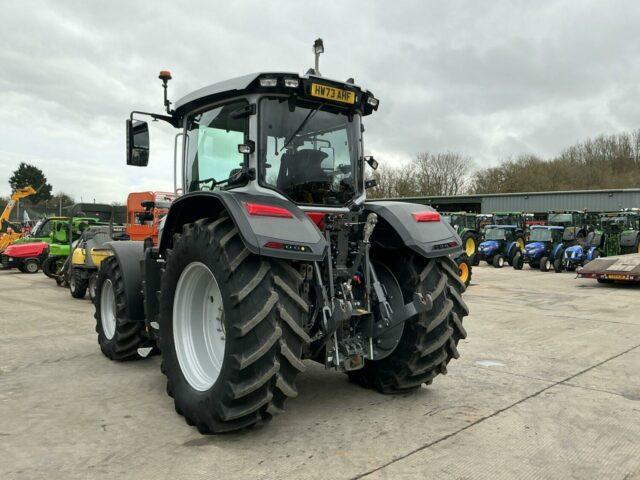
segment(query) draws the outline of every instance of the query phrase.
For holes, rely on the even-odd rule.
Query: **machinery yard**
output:
[[[459,343],[460,359],[449,364],[449,374],[412,394],[383,395],[348,383],[346,376],[309,361],[298,381],[299,397],[288,402],[286,414],[249,431],[203,437],[174,412],[172,399],[165,395],[166,380],[159,367],[160,357],[125,363],[110,362],[97,347],[93,305],[87,300],[72,300],[67,289],[57,288],[43,275],[25,275],[11,269],[0,274],[0,376],[0,479],[65,478],[326,478],[329,470],[332,478],[640,478],[640,318],[637,313],[638,286],[598,284],[595,280],[577,280],[573,274],[554,275],[532,270],[525,275],[512,268],[495,269],[485,264],[474,268],[472,284],[464,295],[471,312],[464,324],[469,338]]]

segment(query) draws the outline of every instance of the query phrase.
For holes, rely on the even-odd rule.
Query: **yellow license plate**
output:
[[[627,275],[619,274],[607,274],[607,278],[613,280],[624,280],[628,279],[628,277]]]
[[[312,96],[348,104],[355,104],[355,92],[354,92],[314,83],[311,86],[311,94]]]

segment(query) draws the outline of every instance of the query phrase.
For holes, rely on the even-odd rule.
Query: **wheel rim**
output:
[[[545,264],[545,266],[546,270],[550,270],[551,266],[551,264],[549,260],[547,260]]]
[[[37,272],[38,268],[38,266],[37,264],[33,262],[29,262],[26,267],[26,268],[29,273],[33,273]]]
[[[106,338],[108,339],[112,339],[115,333],[116,325],[116,303],[113,285],[110,279],[104,281],[102,286],[100,304],[101,318],[102,328]]]
[[[504,259],[500,257],[498,260],[498,264],[501,268],[504,264]]]
[[[202,262],[191,262],[181,273],[175,292],[173,308],[173,333],[176,353],[181,370],[188,383],[197,391],[206,391],[214,385],[219,376],[223,362],[226,344],[224,326],[224,310],[220,288],[211,270]]]
[[[74,293],[76,289],[75,287],[76,287],[75,279],[73,275],[71,275],[69,281],[69,287],[71,292]]]
[[[465,250],[468,256],[471,257],[475,253],[476,249],[476,245],[474,239],[471,237],[466,240],[465,245]]]
[[[458,271],[459,276],[461,280],[465,283],[468,281],[469,275],[469,268],[467,264],[462,262],[459,266]]]

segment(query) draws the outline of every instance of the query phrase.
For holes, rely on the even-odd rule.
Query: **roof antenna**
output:
[[[323,41],[320,37],[314,41],[313,47],[313,51],[315,55],[315,73],[317,76],[321,76],[319,69],[319,60],[320,54],[324,53],[324,48]]]
[[[162,80],[163,84],[164,94],[164,105],[167,113],[171,116],[171,111],[170,107],[171,103],[168,99],[167,95],[167,91],[168,81],[172,79],[171,72],[167,70],[161,70],[158,78]]]

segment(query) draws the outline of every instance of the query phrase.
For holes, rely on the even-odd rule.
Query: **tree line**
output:
[[[630,132],[601,136],[578,143],[563,150],[556,157],[546,159],[534,154],[524,154],[504,160],[497,166],[476,169],[472,158],[456,152],[436,153],[420,152],[413,161],[396,167],[384,165],[384,161],[380,162],[381,166],[373,175],[379,185],[369,190],[372,197],[379,198],[473,194],[592,189],[627,188],[640,188],[640,129]]]
[[[21,209],[27,209],[40,215],[45,214],[58,214],[60,209],[75,203],[74,199],[70,196],[63,192],[52,195],[53,186],[48,181],[43,171],[39,168],[33,165],[22,162],[12,174],[9,180],[9,185],[11,192],[24,187],[31,186],[38,192],[36,194],[25,198],[20,201]],[[10,195],[5,197],[0,197],[0,211],[2,211],[10,199]],[[17,207],[12,213],[11,218],[22,222],[22,218],[16,218],[17,212]]]

